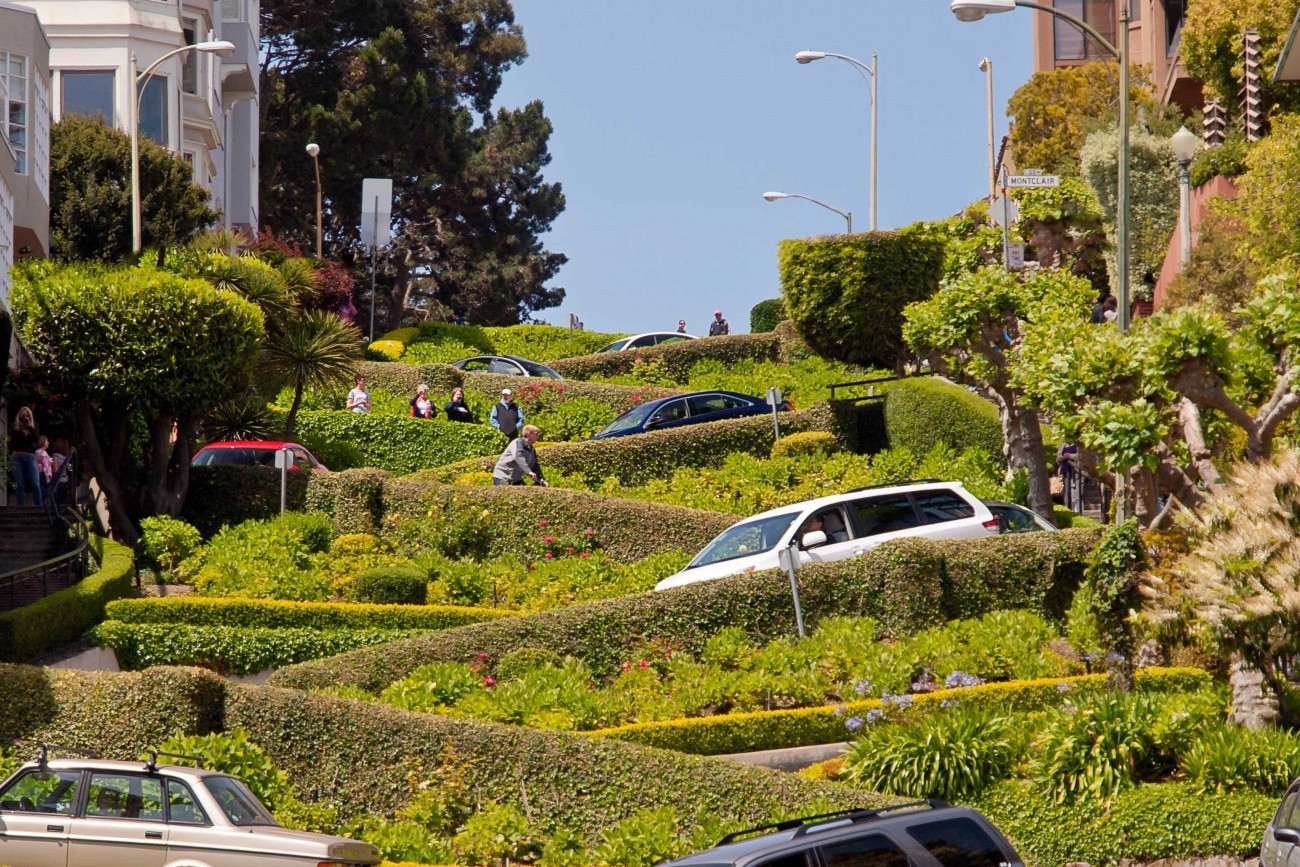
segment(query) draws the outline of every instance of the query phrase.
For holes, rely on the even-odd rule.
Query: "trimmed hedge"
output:
[[[639,359],[645,362],[662,361],[666,372],[674,381],[685,382],[693,365],[702,360],[711,359],[733,364],[742,361],[779,361],[782,355],[781,338],[773,334],[744,334],[704,338],[617,352],[599,353],[556,360],[548,365],[567,378],[583,380],[627,374],[633,370]]]
[[[102,619],[106,603],[133,593],[134,560],[131,550],[110,540],[92,536],[90,542],[92,553],[99,564],[98,570],[73,586],[57,592],[33,604],[0,614],[0,661],[20,661],[34,658],[74,642],[90,627]]]
[[[786,319],[784,299],[780,298],[762,300],[750,310],[750,332],[755,333],[765,333],[774,331],[779,324]]]
[[[471,661],[486,653],[489,666],[520,647],[542,647],[584,660],[598,675],[616,672],[630,649],[650,638],[697,655],[710,637],[726,626],[743,627],[757,642],[792,633],[794,621],[788,581],[777,569],[694,584],[659,593],[647,593],[448,630],[441,633],[282,669],[271,678],[276,685],[306,688],[353,684],[375,693],[429,661]],[[805,622],[813,627],[824,618],[837,615],[872,616],[891,634],[902,634],[999,609],[1028,608],[1060,619],[1099,536],[1098,531],[1068,530],[1055,533],[1007,534],[980,540],[944,540],[904,539],[882,545],[855,559],[807,565],[801,573],[800,590]]]
[[[221,730],[225,681],[215,674],[197,669],[160,667],[137,673],[105,673],[0,664],[0,744],[15,745],[21,754],[34,753],[38,741],[99,750],[104,758],[135,759],[142,750],[153,747],[174,733],[207,734]]]
[[[845,719],[851,716],[861,716],[881,706],[880,700],[872,699],[831,706],[729,714],[707,717],[638,723],[584,733],[591,736],[608,737],[655,747],[702,755],[714,755],[832,743],[846,740]],[[1022,713],[1058,707],[1063,699],[1061,684],[1069,684],[1069,698],[1106,691],[1106,674],[993,683],[968,688],[939,690],[915,695],[915,713],[931,712],[942,702],[952,698],[967,706],[1006,708]],[[1211,682],[1210,674],[1198,669],[1139,669],[1135,674],[1137,688],[1151,692],[1184,692],[1200,688]]]
[[[249,674],[325,657],[426,633],[421,630],[273,628],[206,626],[171,623],[130,623],[109,620],[93,628],[89,636],[96,645],[114,649],[123,670],[139,670],[162,665],[190,665],[213,669],[221,673]]]
[[[249,519],[268,519],[279,515],[281,472],[275,468],[242,466],[191,466],[189,485],[181,516],[208,538],[227,525],[235,525]],[[308,485],[314,480],[331,474],[312,471],[288,471],[286,487],[286,509],[300,511],[306,507]]]
[[[424,468],[440,466],[480,455],[497,458],[508,442],[505,435],[485,424],[467,424],[447,421],[443,418],[425,419],[343,411],[311,411],[298,414],[297,431],[299,437],[348,442],[359,450],[367,468],[375,468],[402,475]]]
[[[419,383],[430,385],[431,394],[444,395],[443,402],[449,398],[452,390],[463,385],[465,374],[447,364],[414,365],[397,362],[366,361],[355,364],[355,373],[365,376],[368,388],[379,388],[397,395],[408,394],[413,396]]]
[[[967,389],[936,377],[931,376],[904,379],[885,384],[884,416],[886,440],[882,447],[904,447],[919,455],[925,454],[937,444],[942,443],[960,451],[968,447],[980,448],[997,459],[1003,455],[1003,435],[998,411],[992,403]]]
[[[318,603],[236,598],[189,597],[122,599],[109,603],[106,610],[106,619],[128,623],[161,623],[252,628],[365,629],[401,630],[412,629],[434,631],[511,616],[505,612],[492,609],[452,606],[381,605],[358,603]]]
[[[1097,864],[1148,863],[1162,859],[1185,859],[1216,856],[1247,858],[1258,853],[1263,829],[1277,808],[1280,794],[1262,794],[1255,791],[1198,793],[1189,782],[1147,784],[1119,793],[1106,805],[1094,800],[1056,806],[1025,782],[1000,783],[975,798],[972,803],[1012,840],[1018,852],[1037,867],[1060,867],[1073,863]]]
[[[227,691],[225,725],[245,729],[302,791],[327,791],[345,817],[391,812],[410,795],[402,769],[420,768],[428,776],[451,763],[466,784],[470,797],[482,802],[490,799],[520,807],[545,832],[561,824],[591,834],[645,809],[671,804],[685,817],[706,814],[748,824],[769,820],[775,814],[807,814],[814,799],[823,799],[833,807],[882,805],[891,798],[838,785],[812,782],[791,774],[577,735],[406,712],[392,708],[273,688],[232,685]]]

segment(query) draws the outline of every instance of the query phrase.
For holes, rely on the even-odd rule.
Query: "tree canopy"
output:
[[[263,221],[281,233],[306,239],[314,233],[315,185],[312,160],[302,152],[307,141],[320,143],[326,245],[337,258],[358,254],[361,180],[367,176],[394,179],[393,242],[383,277],[390,285],[389,318],[459,309],[481,324],[513,324],[562,301],[563,289],[546,286],[567,259],[544,250],[539,239],[565,206],[560,186],[543,181],[551,125],[538,101],[517,109],[490,110],[504,72],[526,57],[525,43],[508,0],[421,0],[357,4],[341,0],[266,0],[262,5],[262,157]]]
[[[1275,83],[1272,79],[1281,51],[1300,6],[1300,0],[1198,0],[1188,4],[1178,53],[1188,74],[1205,83],[1210,95],[1218,96],[1231,116],[1236,116],[1244,69],[1244,32],[1251,29],[1259,33],[1262,65],[1261,88],[1266,113],[1300,110],[1300,83]]]

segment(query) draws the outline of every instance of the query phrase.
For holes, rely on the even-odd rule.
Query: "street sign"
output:
[[[1019,206],[1014,200],[1007,197],[1000,196],[991,203],[989,210],[989,216],[996,224],[1008,226],[1015,223],[1019,216]]]
[[[1007,248],[1008,255],[1007,268],[1014,270],[1019,270],[1024,268],[1025,264],[1025,246],[1022,244],[1010,244]]]
[[[1059,187],[1060,180],[1059,176],[1053,175],[1025,174],[1023,175],[1011,175],[1006,178],[1008,188],[1054,188]]]
[[[363,247],[374,247],[387,246],[391,241],[391,220],[393,197],[393,181],[387,178],[363,178],[360,236]]]

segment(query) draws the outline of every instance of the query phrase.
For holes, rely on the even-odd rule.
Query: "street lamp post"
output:
[[[164,54],[152,63],[142,72],[137,74],[137,57],[134,51],[129,55],[130,109],[131,173],[133,253],[139,253],[142,248],[142,210],[140,186],[139,153],[139,110],[140,90],[163,62],[184,52],[193,51],[216,54],[223,57],[231,55],[237,48],[232,42],[224,40],[202,42],[179,47]]]
[[[993,73],[993,64],[990,58],[984,57],[977,68],[986,74],[987,83],[988,147],[990,190],[989,197],[990,202],[995,201],[997,197],[997,176],[995,146],[994,104]]]
[[[847,233],[852,234],[852,212],[838,209],[817,199],[802,194],[771,191],[763,194],[764,200],[771,202],[782,199],[791,198],[802,199],[814,203],[843,217],[846,221]]]
[[[1129,227],[1129,99],[1129,5],[1127,1],[1120,3],[1118,47],[1111,43],[1094,28],[1078,17],[1051,6],[1029,0],[951,0],[950,9],[960,22],[977,21],[989,14],[1011,11],[1018,6],[1048,13],[1075,25],[1117,59],[1119,66],[1119,148],[1118,161],[1116,235],[1118,325],[1121,330],[1128,330],[1130,322]]]
[[[1200,139],[1183,126],[1171,137],[1171,144],[1180,167],[1179,178],[1180,206],[1180,265],[1185,268],[1190,260],[1192,243],[1190,205],[1190,165],[1196,153]]]
[[[877,142],[878,124],[877,76],[878,58],[876,53],[872,54],[870,67],[849,56],[837,53],[816,51],[800,51],[794,57],[799,64],[805,64],[828,57],[839,59],[851,64],[869,81],[870,88],[871,126],[869,175],[870,186],[869,197],[869,229],[874,232],[877,227]]]
[[[322,260],[322,243],[323,239],[322,220],[322,190],[318,157],[321,149],[317,143],[312,142],[306,145],[306,151],[313,161],[315,172],[316,200],[316,260]]]

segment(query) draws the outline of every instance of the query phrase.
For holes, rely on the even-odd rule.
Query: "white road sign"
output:
[[[1018,204],[1012,199],[1000,196],[989,205],[989,216],[996,224],[1010,226],[1018,220],[1020,208]]]
[[[1060,177],[1055,175],[1040,175],[1028,174],[1026,175],[1011,175],[1006,178],[1008,188],[1054,188],[1059,187]]]

